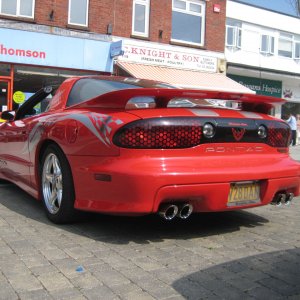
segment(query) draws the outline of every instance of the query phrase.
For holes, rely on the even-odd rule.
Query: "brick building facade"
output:
[[[2,49],[9,49],[0,53],[0,85],[5,94],[0,95],[0,106],[9,107],[13,106],[13,96],[16,91],[32,93],[40,86],[52,81],[60,82],[66,77],[75,74],[105,73],[118,72],[118,58],[111,58],[110,45],[117,41],[124,41],[122,46],[125,50],[138,48],[140,52],[147,51],[158,55],[167,54],[164,58],[157,60],[135,55],[120,57],[120,65],[125,75],[136,76],[125,66],[124,62],[135,63],[135,67],[141,65],[150,65],[156,71],[146,72],[152,79],[163,80],[157,74],[162,71],[158,68],[166,67],[186,70],[186,78],[200,77],[191,86],[196,87],[206,80],[202,73],[210,75],[209,81],[220,82],[219,78],[211,75],[223,73],[222,79],[231,80],[225,77],[224,52],[226,14],[226,1],[222,0],[105,0],[83,0],[79,1],[69,0],[34,0],[28,1],[18,0],[13,3],[9,0],[2,0],[0,10],[0,30],[4,37],[1,42]],[[18,54],[27,53],[44,52],[46,59],[35,59]],[[233,89],[239,89],[239,85],[234,85],[233,81],[226,81],[225,85],[232,85]],[[169,78],[183,75],[170,73]],[[141,76],[141,71],[136,73]],[[204,82],[204,87],[209,87]]]

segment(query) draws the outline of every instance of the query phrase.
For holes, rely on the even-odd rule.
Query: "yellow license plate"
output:
[[[227,205],[230,206],[235,206],[253,204],[260,202],[260,186],[258,182],[248,181],[250,182],[241,182],[231,183],[228,199]]]

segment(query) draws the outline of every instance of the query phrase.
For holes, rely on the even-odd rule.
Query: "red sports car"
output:
[[[55,223],[63,223],[73,221],[79,210],[92,211],[111,214],[138,215],[159,213],[166,219],[170,220],[177,216],[183,219],[188,218],[192,212],[207,212],[226,211],[254,207],[272,203],[277,205],[290,203],[294,195],[299,195],[300,173],[299,164],[289,157],[290,129],[285,122],[267,114],[274,105],[282,104],[284,100],[270,97],[214,91],[177,89],[162,83],[136,79],[109,76],[99,77],[88,76],[68,79],[57,89],[53,97],[46,97],[52,93],[51,86],[41,89],[22,105],[15,113],[8,111],[1,113],[6,122],[0,124],[0,178],[14,183],[36,198],[43,201],[48,218]]]

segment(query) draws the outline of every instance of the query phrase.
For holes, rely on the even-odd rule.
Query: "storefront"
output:
[[[123,39],[123,45],[124,55],[118,57],[115,63],[115,73],[118,75],[161,81],[173,85],[177,87],[194,89],[215,90],[243,93],[254,93],[253,91],[229,78],[226,75],[226,64],[224,58],[224,54],[215,52],[176,46],[164,45],[156,43],[136,41],[131,39]]]
[[[59,34],[55,34],[6,28],[0,28],[0,34],[1,38],[0,45],[0,111],[10,109],[26,100],[30,95],[46,85],[58,85],[67,78],[73,76],[91,74],[110,74],[113,69],[113,59],[110,54],[111,42],[107,41],[68,36]]]
[[[279,98],[283,98],[283,88],[284,90],[283,76],[274,72],[269,72],[250,68],[246,67],[229,65],[227,71],[227,76],[239,83],[245,86],[254,91],[259,95],[270,96]],[[283,109],[280,105],[272,111],[272,115],[281,118]]]
[[[234,66],[229,66],[228,69],[227,76],[231,78],[237,82],[251,89],[257,93],[263,95],[276,97],[285,99],[288,102],[282,106],[276,109],[276,116],[281,117],[289,112],[292,113],[299,118],[300,114],[300,76],[289,74],[280,73],[278,72],[262,71]]]
[[[290,112],[291,112],[298,116],[298,121],[300,118],[300,76],[299,78],[295,78],[291,79],[288,81],[283,81],[283,92],[282,97],[288,101],[283,107],[283,113]]]
[[[282,82],[280,81],[270,80],[262,78],[258,78],[242,76],[236,75],[228,74],[228,77],[256,92],[256,94],[275,97],[281,98],[282,96]]]
[[[285,99],[287,101],[284,105],[280,106],[273,110],[272,114],[279,118],[285,118],[290,112],[296,117],[298,125],[298,140],[300,140],[300,76],[283,73],[267,71],[263,71],[235,66],[229,66],[227,76],[228,76],[237,82],[253,90],[258,94],[276,97]]]

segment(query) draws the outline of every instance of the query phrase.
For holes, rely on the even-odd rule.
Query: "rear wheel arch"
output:
[[[35,173],[37,178],[36,179],[37,184],[38,182],[38,187],[40,187],[41,181],[41,171],[42,165],[41,167],[42,161],[42,159],[47,148],[53,145],[59,149],[64,156],[65,159],[68,165],[68,167],[73,179],[73,175],[72,170],[70,166],[70,164],[63,150],[62,149],[55,141],[51,140],[45,140],[40,146],[36,158],[36,162],[35,167],[36,165],[36,171]],[[41,200],[42,194],[41,196],[41,192],[39,189],[39,200]]]
[[[38,165],[39,173],[39,188],[40,196],[45,208],[47,216],[51,221],[58,224],[72,222],[77,218],[78,214],[74,207],[75,197],[75,192],[73,178],[71,168],[67,158],[62,149],[55,142],[51,142],[44,143],[39,154],[39,161]]]

